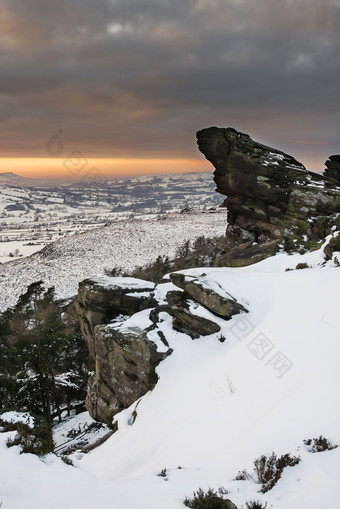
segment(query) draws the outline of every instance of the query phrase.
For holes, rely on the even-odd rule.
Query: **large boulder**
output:
[[[173,328],[178,331],[189,335],[193,340],[201,336],[207,336],[219,332],[221,329],[217,323],[213,321],[198,315],[190,311],[190,301],[186,298],[186,294],[181,291],[172,290],[167,293],[166,298],[169,305],[167,311],[173,318]]]
[[[153,292],[155,284],[151,282],[129,277],[125,278],[119,277],[102,277],[94,279],[87,279],[79,283],[78,295],[76,302],[76,307],[79,317],[81,330],[86,342],[92,357],[96,358],[95,337],[95,326],[109,323],[112,320],[119,315],[131,315],[139,310],[149,308],[153,303]]]
[[[224,319],[230,319],[232,316],[241,312],[248,312],[236,299],[226,292],[216,283],[203,275],[199,276],[193,276],[180,273],[173,273],[169,275],[173,284],[184,290],[184,293],[216,315]]]
[[[223,128],[211,127],[197,132],[198,148],[215,167],[214,178],[218,192],[226,196],[225,204],[228,209],[228,221],[225,256],[217,262],[224,265],[243,265],[249,264],[269,256],[282,247],[293,249],[309,249],[317,246],[319,240],[329,233],[337,214],[340,210],[340,189],[337,185],[339,156],[331,156],[325,175],[317,174],[309,171],[295,159],[281,151],[263,145],[252,140],[249,135],[239,132],[232,128]]]

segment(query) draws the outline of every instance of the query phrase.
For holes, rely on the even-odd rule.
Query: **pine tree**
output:
[[[49,427],[55,412],[61,420],[61,408],[66,405],[69,412],[72,399],[78,399],[84,396],[88,367],[88,356],[86,346],[80,334],[75,317],[70,311],[71,305],[62,307],[60,303],[56,301],[54,288],[44,289],[42,282],[38,282],[30,285],[27,290],[19,299],[15,307],[3,314],[0,318],[0,403],[1,407],[14,407],[26,409],[44,417]]]

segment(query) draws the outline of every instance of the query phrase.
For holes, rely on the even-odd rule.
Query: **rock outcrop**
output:
[[[329,240],[325,246],[324,248],[324,252],[326,259],[327,260],[331,260],[336,253],[336,259],[339,265],[339,261],[338,256],[340,252],[340,232],[336,232]]]
[[[161,347],[148,337],[148,333],[156,327],[152,326],[139,329],[138,327],[117,327],[113,325],[96,326],[94,334],[94,339],[96,359],[96,369],[89,381],[86,402],[86,406],[91,415],[96,419],[111,424],[113,415],[129,406],[154,387],[158,379],[155,369],[161,360],[172,352],[161,336],[159,336],[159,343]]]
[[[340,210],[339,168],[340,156],[331,156],[324,176],[306,170],[304,166],[292,157],[282,152],[253,141],[249,135],[238,132],[232,128],[223,128],[211,127],[197,132],[198,148],[215,167],[214,178],[219,193],[227,196],[225,204],[228,209],[228,223],[226,239],[226,251],[219,256],[218,264],[230,266],[248,265],[276,253],[282,246],[287,250],[312,249],[330,232],[333,225],[340,226],[340,221],[336,215]]]
[[[76,306],[79,317],[81,329],[91,355],[95,362],[95,371],[89,380],[87,393],[86,406],[90,413],[95,419],[105,422],[112,422],[112,416],[123,408],[127,407],[153,387],[157,378],[155,369],[159,362],[171,353],[166,345],[159,350],[154,342],[149,340],[147,334],[154,326],[150,328],[126,327],[125,329],[115,328],[115,323],[123,323],[132,315],[150,307],[156,303],[151,296],[155,286],[153,283],[132,278],[117,278],[104,277],[92,280],[88,279],[80,283]]]
[[[167,293],[166,298],[168,305],[164,307],[163,305],[161,309],[166,311],[169,315],[173,317],[173,328],[178,331],[189,335],[193,340],[201,336],[206,336],[220,331],[220,326],[213,321],[195,314],[190,311],[190,302],[184,292],[174,290]],[[155,313],[159,312],[156,307]]]
[[[326,165],[326,169],[323,174],[327,177],[334,179],[339,185],[340,183],[340,155],[331,155],[324,165]]]
[[[76,306],[80,321],[81,328],[91,356],[96,359],[95,334],[95,326],[100,325],[107,324],[120,315],[125,315],[129,316],[141,310],[152,306],[154,302],[152,299],[152,292],[155,286],[154,283],[133,278],[124,278],[103,277],[94,279],[86,279],[79,284],[78,297],[77,296]]]
[[[204,275],[198,276],[192,276],[179,273],[174,273],[170,275],[171,282],[177,286],[183,289],[184,293],[216,315],[227,320],[231,318],[232,316],[241,312],[246,312],[248,311],[229,294],[224,291],[218,284],[208,280]],[[214,286],[218,288],[213,289]]]
[[[247,310],[226,292],[210,289],[203,275],[195,277],[175,273],[170,276],[176,286],[170,285],[171,289],[165,292],[160,284],[157,289],[153,283],[132,278],[101,278],[92,280],[88,279],[80,283],[76,306],[80,321],[80,325],[90,353],[95,362],[95,371],[89,379],[86,402],[86,406],[93,418],[111,425],[113,416],[123,409],[128,407],[153,388],[158,379],[156,368],[160,362],[173,352],[161,327],[165,314],[172,322],[173,329],[188,335],[193,339],[214,334],[221,330],[220,325],[214,320],[214,315],[228,320],[232,315]],[[214,313],[209,319],[195,312],[200,304]],[[164,295],[159,301],[155,298],[156,294]]]

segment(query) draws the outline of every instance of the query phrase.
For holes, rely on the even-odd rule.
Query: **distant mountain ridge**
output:
[[[198,175],[204,176],[212,172],[194,172],[157,174],[141,175],[133,177],[119,178],[110,177],[99,180],[83,179],[65,179],[31,178],[23,177],[11,171],[0,173],[0,186],[29,187],[37,188],[44,187],[64,187],[81,188],[90,186],[95,187],[109,185],[126,182],[128,181],[134,184],[140,183],[145,184],[149,182],[157,182],[165,179],[187,181]]]
[[[0,186],[33,187],[44,187],[61,186],[70,185],[71,182],[66,180],[50,179],[34,179],[23,177],[13,172],[9,171],[0,173]]]

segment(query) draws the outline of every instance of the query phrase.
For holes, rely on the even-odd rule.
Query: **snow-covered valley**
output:
[[[145,265],[159,256],[174,256],[177,248],[188,240],[193,241],[200,236],[211,237],[217,235],[224,235],[227,223],[227,209],[218,207],[212,210],[203,212],[181,213],[168,214],[157,219],[135,219],[113,222],[103,227],[94,229],[88,232],[67,237],[48,245],[41,251],[26,258],[20,258],[4,264],[0,264],[0,312],[13,305],[29,284],[36,281],[43,280],[46,286],[55,286],[57,298],[66,298],[76,294],[79,282],[85,278],[104,275],[106,269],[111,270],[115,267],[120,267],[126,270]]]
[[[13,174],[9,181],[3,178],[5,174],[0,174],[0,263],[8,262],[18,257],[27,256],[41,249],[47,244],[58,239],[87,231],[113,221],[120,221],[133,218],[144,219],[156,218],[168,213],[179,212],[187,207],[203,210],[221,204],[223,200],[221,196],[213,192],[215,185],[210,172],[170,175],[156,175],[142,176],[128,179],[93,182],[82,181],[65,184],[51,181],[49,188],[45,181],[23,179]]]

